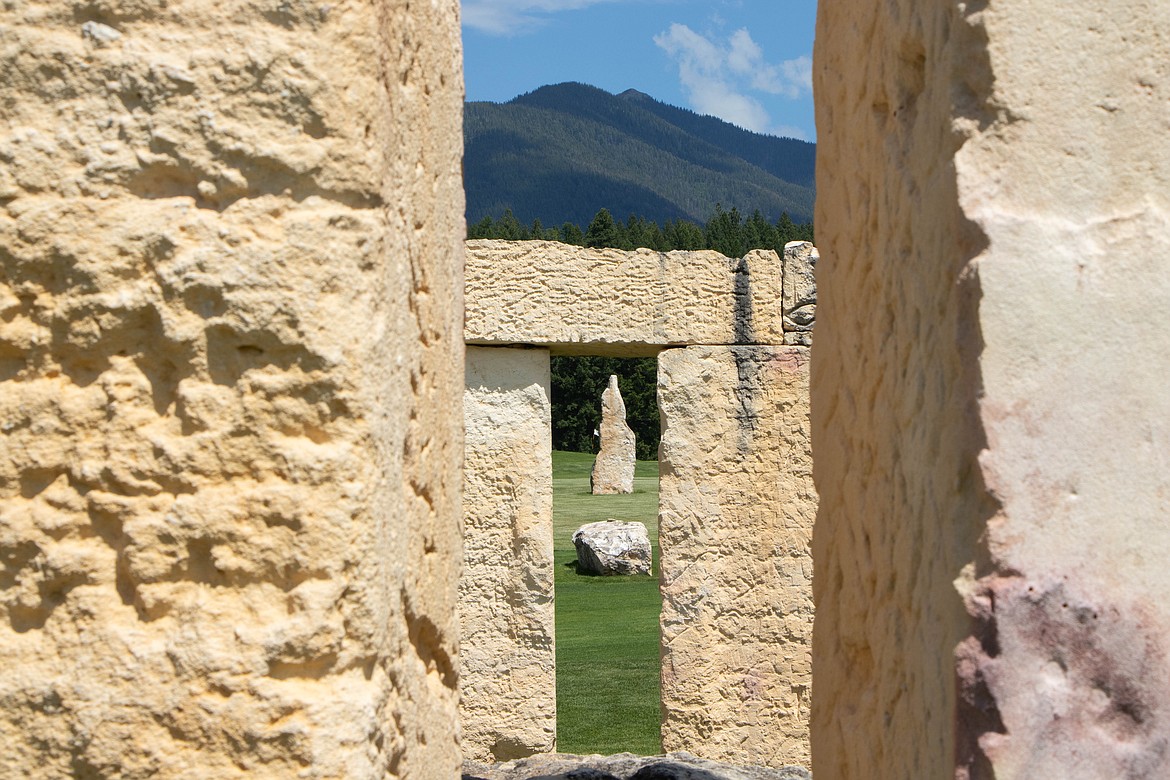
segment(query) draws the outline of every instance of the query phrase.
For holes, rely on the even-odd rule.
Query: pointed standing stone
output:
[[[611,375],[608,388],[602,393],[602,419],[600,429],[600,449],[596,458],[591,478],[591,487],[593,495],[625,493],[632,493],[635,464],[635,434],[626,423],[626,408],[619,389],[617,375]]]

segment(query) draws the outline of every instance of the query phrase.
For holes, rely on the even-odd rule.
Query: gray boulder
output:
[[[652,563],[651,546],[646,526],[640,522],[609,520],[582,525],[572,536],[577,553],[578,572],[587,574],[616,575],[650,574]]]

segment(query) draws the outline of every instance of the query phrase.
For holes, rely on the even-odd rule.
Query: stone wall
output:
[[[811,691],[812,578],[811,539],[816,506],[809,441],[808,349],[801,347],[741,347],[670,348],[659,354],[659,402],[663,424],[660,463],[659,539],[661,548],[663,749],[686,750],[715,760],[776,766],[809,764],[808,722]]]
[[[825,2],[819,6],[815,75],[818,109],[818,239],[822,253],[817,343],[813,358],[813,434],[820,505],[814,542],[817,612],[814,648],[813,764],[816,777],[1153,778],[1168,775],[1170,615],[1163,603],[1170,578],[1158,552],[1169,548],[1170,444],[1170,346],[1161,313],[1170,305],[1169,161],[1163,137],[1169,75],[1159,32],[1170,22],[1170,8],[1134,2],[1061,8],[1031,0],[962,4]]]
[[[547,350],[469,347],[466,354],[464,497],[465,568],[459,593],[462,744],[465,759],[493,762],[556,750],[556,698],[553,563],[552,486],[549,354]]]
[[[462,222],[459,33],[456,2],[300,3],[15,0],[0,8],[3,125],[0,129],[0,590],[0,773],[5,777],[451,777],[458,772],[454,586],[459,570],[460,423]]]

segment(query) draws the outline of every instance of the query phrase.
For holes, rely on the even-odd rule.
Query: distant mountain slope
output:
[[[525,224],[538,217],[547,226],[569,221],[585,226],[601,206],[608,208],[619,220],[631,213],[659,222],[682,218],[700,222],[710,217],[716,203],[748,213],[757,208],[772,222],[785,210],[797,222],[812,220],[814,144],[751,133],[717,119],[668,106],[632,89],[618,96],[581,84],[570,83],[544,87],[503,104],[473,102],[465,104],[465,179],[468,221],[474,223],[487,214],[498,218],[507,207]]]
[[[631,89],[621,93],[618,97],[638,104],[684,131],[713,145],[727,153],[741,158],[786,181],[809,187],[815,187],[815,144],[791,138],[779,138],[748,131],[714,117],[665,104],[644,93]]]

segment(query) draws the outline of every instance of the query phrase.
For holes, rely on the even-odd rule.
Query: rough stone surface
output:
[[[652,549],[646,526],[641,522],[610,520],[586,524],[577,529],[571,537],[577,552],[578,572],[599,575],[617,575],[650,574],[652,567]]]
[[[656,253],[650,250],[589,249],[552,242],[476,240],[467,242],[465,338],[468,344],[538,344],[550,347],[554,354],[655,355],[659,346],[696,344],[783,343],[781,260],[774,251],[755,250],[742,259],[729,259],[714,251]]]
[[[358,3],[15,0],[0,9],[0,517],[0,777],[326,778],[449,777],[458,773],[454,586],[460,568],[459,501],[460,422],[462,213],[458,12],[455,1]]]
[[[1170,160],[1163,137],[1170,76],[1160,31],[1170,22],[1170,6],[1133,2],[1061,8],[1031,0],[927,5],[906,0],[871,5],[831,0],[820,3],[814,73],[818,102],[817,216],[821,299],[813,364],[816,477],[822,500],[815,538],[817,611],[813,745],[816,777],[1155,778],[1170,776],[1169,572],[1157,551],[1170,548],[1170,472],[1165,465],[1170,446],[1170,342],[1161,313],[1169,308]]]
[[[812,562],[809,548],[816,505],[809,445],[808,351],[805,347],[693,347],[663,351],[659,357],[659,404],[664,426],[660,454],[660,540],[663,603],[662,654],[663,746],[667,749],[687,749],[713,759],[777,767],[789,764],[807,765],[809,758],[808,723],[811,690]]]
[[[811,346],[812,332],[815,320],[816,294],[815,268],[819,258],[819,252],[811,242],[790,242],[784,247],[783,264],[783,309],[784,344]]]
[[[591,492],[595,495],[632,493],[636,459],[635,434],[626,422],[626,409],[618,384],[618,377],[611,374],[607,388],[602,394],[599,450],[591,474]]]
[[[771,768],[752,766],[740,766],[704,759],[683,750],[660,756],[642,756],[626,753],[611,756],[558,754],[543,755],[495,765],[465,762],[462,780],[811,780],[811,774],[802,766]]]
[[[459,590],[461,697],[460,709],[465,759],[500,761],[554,750],[556,729],[551,438],[548,350],[470,347],[466,348],[464,500],[465,562]]]

